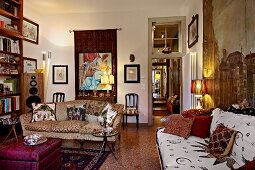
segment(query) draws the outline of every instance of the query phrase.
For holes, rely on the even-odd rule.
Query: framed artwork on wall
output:
[[[102,76],[108,76],[112,75],[112,53],[80,53],[79,56],[79,90],[83,91],[86,90],[112,90],[112,85],[102,84],[101,79]]]
[[[68,84],[68,65],[53,65],[53,74],[52,76],[53,80],[53,84]]]
[[[190,48],[197,43],[198,39],[198,14],[196,14],[196,15],[192,17],[192,20],[188,26],[188,48]]]
[[[132,64],[128,65],[124,65],[124,83],[140,83],[140,65],[138,64]]]
[[[35,73],[35,69],[37,69],[37,59],[25,57],[23,57],[23,72],[26,73]]]
[[[36,23],[32,21],[31,20],[24,17],[23,20],[23,30],[22,34],[24,38],[24,40],[25,40],[32,43],[38,44],[38,41],[39,37],[38,39],[39,29],[39,24]]]

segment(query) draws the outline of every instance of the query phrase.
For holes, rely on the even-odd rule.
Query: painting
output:
[[[140,65],[138,64],[132,64],[128,65],[124,65],[124,83],[140,83]]]
[[[37,59],[25,57],[23,57],[23,72],[26,73],[35,73],[35,69],[37,69]]]
[[[22,34],[24,38],[24,40],[37,44],[38,44],[38,40],[39,28],[39,24],[36,23],[24,17],[23,20],[23,30]]]
[[[53,65],[53,84],[68,84],[68,65]]]
[[[196,14],[196,15],[192,17],[192,21],[191,22],[188,26],[188,48],[190,48],[194,45],[195,45],[198,40],[198,14]]]
[[[105,84],[101,84],[101,76],[107,76],[112,75],[112,54],[110,53],[80,53],[79,56],[79,89],[80,91],[91,90],[112,90],[112,86],[110,85]]]

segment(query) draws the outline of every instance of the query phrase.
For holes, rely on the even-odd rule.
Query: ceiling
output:
[[[41,13],[79,13],[96,12],[119,11],[141,10],[146,9],[150,9],[152,10],[156,8],[167,8],[165,7],[178,8],[185,7],[185,5],[190,0],[24,0],[24,5],[29,6],[30,10],[31,8]]]

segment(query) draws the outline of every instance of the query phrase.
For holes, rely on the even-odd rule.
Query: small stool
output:
[[[42,170],[55,169],[59,169],[61,164],[61,145],[62,143],[60,139],[48,139],[45,143],[38,145],[34,146],[30,146],[24,145],[23,140],[16,143],[10,145],[0,150],[0,169],[9,170]]]

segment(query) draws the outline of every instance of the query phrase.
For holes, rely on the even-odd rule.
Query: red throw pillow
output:
[[[174,115],[170,115],[168,119],[169,119],[167,123],[166,127],[164,131],[164,133],[167,133],[179,136],[186,138],[185,139],[189,137],[191,130],[194,119],[192,118],[185,118],[182,116],[178,114],[172,114]]]
[[[201,116],[210,116],[212,114],[212,110],[214,109],[188,109],[190,110],[186,110],[181,113],[182,116],[185,117]]]
[[[221,122],[220,124],[218,124],[214,132],[213,133],[210,137],[209,142],[209,147],[210,153],[214,155],[216,157],[223,157],[227,155],[231,152],[234,142],[235,136],[237,132],[237,131],[234,130],[224,126]]]
[[[255,160],[253,160],[246,163],[246,164],[241,167],[240,167],[236,170],[254,170],[255,168]]]
[[[195,136],[202,138],[206,138],[210,136],[210,127],[212,119],[212,116],[194,116],[195,119],[194,120],[190,135]]]

